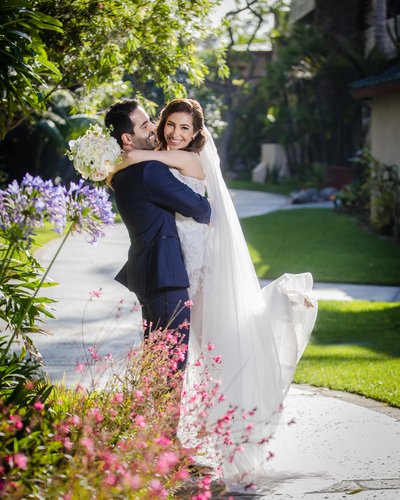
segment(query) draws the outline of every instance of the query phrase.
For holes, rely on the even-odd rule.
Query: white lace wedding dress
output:
[[[231,447],[224,445],[224,436],[215,435],[205,443],[205,447],[218,463],[227,487],[256,481],[271,470],[267,459],[270,445],[267,441],[279,422],[282,403],[292,381],[297,364],[309,340],[317,316],[317,303],[312,297],[312,276],[308,273],[296,275],[285,274],[261,290],[232,201],[221,174],[218,155],[212,138],[207,132],[208,140],[200,156],[206,176],[207,192],[212,209],[211,224],[207,226],[177,215],[177,226],[190,282],[189,294],[194,303],[191,318],[187,381],[188,393],[196,386],[196,378],[200,376],[202,368],[194,368],[193,362],[201,352],[207,352],[208,343],[216,345],[212,355],[221,355],[222,362],[216,366],[209,355],[205,357],[205,365],[209,364],[214,378],[220,380],[224,400],[208,409],[207,421],[212,425],[225,415],[229,408],[236,407],[244,411],[255,409],[254,415],[245,419],[238,418],[231,420],[230,431],[232,436],[241,436],[249,425],[253,427],[251,439],[242,444],[242,450],[231,457]],[[204,182],[186,177],[173,170],[174,176],[202,195],[205,191]],[[198,442],[187,433],[191,423],[182,416],[180,426],[181,440],[189,446]],[[305,300],[313,306],[306,307]]]
[[[178,232],[182,248],[185,266],[188,274],[190,286],[188,290],[189,298],[193,300],[198,291],[202,291],[204,271],[203,267],[205,243],[208,230],[208,226],[204,224],[199,224],[193,219],[177,213],[175,218]],[[171,171],[176,178],[191,188],[195,192],[204,196],[205,192],[205,181],[192,177],[184,176],[176,169],[171,169]]]

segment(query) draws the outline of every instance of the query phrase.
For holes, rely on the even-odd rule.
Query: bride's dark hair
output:
[[[204,130],[204,117],[202,108],[197,100],[183,98],[173,100],[167,104],[165,108],[161,112],[156,131],[159,145],[158,149],[163,150],[167,150],[167,142],[164,133],[164,128],[169,116],[173,113],[180,112],[189,114],[193,119],[193,127],[195,134],[197,131],[197,134],[184,150],[199,153],[203,148],[206,140]]]

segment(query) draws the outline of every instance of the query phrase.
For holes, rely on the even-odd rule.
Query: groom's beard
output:
[[[157,140],[156,135],[155,133],[151,133],[147,138],[143,139],[139,139],[136,137],[134,141],[134,147],[135,149],[144,150],[153,150],[156,148],[157,144]]]

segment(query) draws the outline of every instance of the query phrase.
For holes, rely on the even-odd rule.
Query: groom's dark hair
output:
[[[133,125],[129,115],[136,110],[140,103],[135,99],[125,99],[127,100],[120,101],[110,106],[106,112],[105,123],[106,128],[110,129],[111,136],[115,138],[121,148],[123,146],[121,138],[123,133],[134,133]]]

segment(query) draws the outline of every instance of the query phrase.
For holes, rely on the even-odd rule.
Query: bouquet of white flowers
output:
[[[101,181],[106,179],[108,175],[113,169],[113,165],[117,163],[121,153],[121,149],[115,138],[111,137],[109,131],[104,129],[98,125],[91,125],[85,134],[77,139],[69,141],[69,149],[66,153],[69,159],[73,161],[74,166],[84,179],[89,179],[93,181]]]

